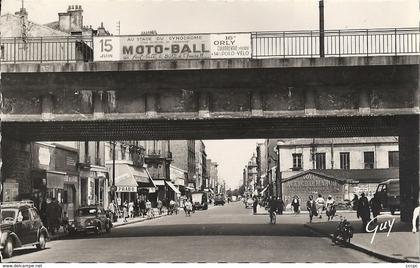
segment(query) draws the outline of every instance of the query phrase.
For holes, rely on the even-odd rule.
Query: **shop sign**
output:
[[[50,162],[50,156],[51,156],[49,148],[47,148],[39,147],[38,154],[39,164],[42,165],[49,166]]]
[[[64,182],[69,183],[77,184],[78,182],[78,176],[70,175],[68,175],[64,177]]]
[[[107,178],[107,173],[98,171],[96,173],[96,177],[101,178],[99,177],[106,178]]]
[[[137,187],[135,186],[117,186],[117,192],[137,192]]]

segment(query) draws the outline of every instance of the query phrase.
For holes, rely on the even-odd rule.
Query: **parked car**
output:
[[[18,201],[14,202],[6,202],[1,204],[1,225],[0,223],[1,234],[0,247],[2,254],[6,259],[13,255],[14,249],[26,246],[35,246],[41,250],[45,248],[47,240],[49,236],[48,232],[41,220],[39,214],[32,201]]]
[[[94,232],[95,234],[99,234],[104,231],[110,233],[112,226],[112,221],[107,215],[105,211],[102,207],[98,206],[85,206],[78,209],[75,214],[74,221],[70,224],[69,229],[69,233],[72,234],[80,232]]]
[[[216,195],[215,200],[214,198],[214,203],[215,207],[217,205],[222,205],[222,207],[225,203],[225,200],[223,196],[224,195]]]
[[[397,179],[390,179],[380,184],[379,184],[376,191],[377,196],[379,199],[383,207],[383,209],[389,209],[393,216],[396,210],[400,210],[400,187],[399,180]]]

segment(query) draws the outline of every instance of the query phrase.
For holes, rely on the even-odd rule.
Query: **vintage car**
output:
[[[112,226],[112,221],[107,215],[105,211],[102,207],[98,206],[85,206],[78,209],[75,214],[74,221],[70,224],[69,229],[69,233],[72,234],[80,232],[94,232],[95,234],[99,234],[104,231],[110,233]]]
[[[14,202],[1,203],[1,225],[0,223],[1,233],[0,248],[3,256],[6,258],[11,257],[15,248],[26,246],[35,246],[39,249],[44,249],[46,245],[46,241],[49,236],[47,229],[44,227],[37,210],[30,201],[18,201]]]
[[[223,195],[216,195],[215,200],[214,198],[214,203],[215,207],[216,205],[220,205],[224,206],[225,202],[225,200]]]

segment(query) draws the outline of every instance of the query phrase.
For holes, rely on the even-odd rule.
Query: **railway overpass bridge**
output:
[[[241,33],[218,34],[214,36],[198,35],[178,35],[123,37],[104,37],[87,40],[78,39],[50,40],[26,40],[23,45],[17,38],[2,43],[4,53],[1,65],[1,93],[2,177],[6,182],[12,172],[9,167],[15,160],[12,155],[14,142],[32,141],[190,139],[334,137],[399,136],[402,219],[407,221],[419,199],[420,126],[419,122],[420,102],[420,33],[418,29],[337,31],[326,34],[326,58],[317,56],[319,38],[315,32]],[[68,52],[60,56],[48,48],[46,44]],[[241,47],[223,42],[219,47],[221,40],[237,40]],[[218,49],[227,49],[234,54],[217,54]],[[114,53],[102,53],[116,47],[121,48]]]

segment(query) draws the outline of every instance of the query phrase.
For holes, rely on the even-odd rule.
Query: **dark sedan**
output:
[[[72,234],[80,232],[94,232],[95,234],[99,234],[104,231],[110,232],[112,227],[112,221],[107,216],[106,212],[102,207],[96,206],[85,206],[87,207],[82,207],[77,210],[75,216],[74,221],[70,224],[69,229],[69,233]]]

